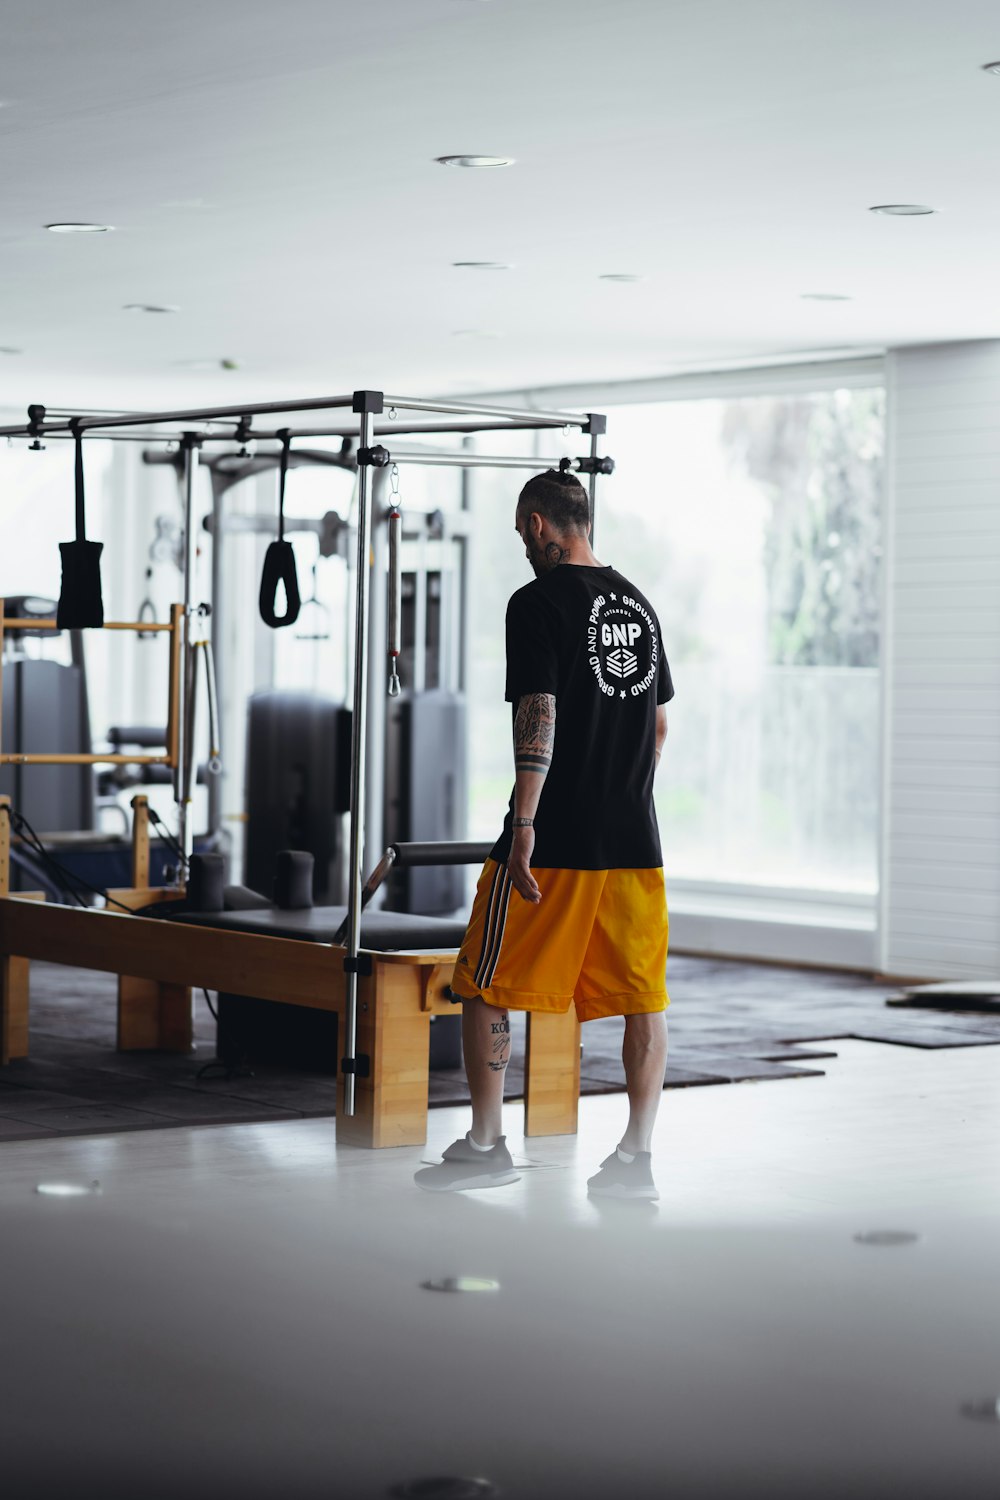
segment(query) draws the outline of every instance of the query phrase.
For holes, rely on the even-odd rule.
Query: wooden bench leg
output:
[[[369,1058],[369,1074],[356,1079],[354,1116],[344,1114],[344,1076],[338,1071],[337,1117],[337,1142],[380,1148],[422,1144],[426,1141],[429,1068],[429,1014],[423,1007],[426,974],[416,965],[376,963],[375,973],[359,980],[357,1054]],[[339,1015],[338,1049],[341,1059],[344,1054],[343,1012]]]
[[[574,1006],[564,1014],[532,1013],[528,1014],[525,1071],[525,1136],[575,1134],[577,1130],[580,1071],[580,1027]]]
[[[118,1011],[117,1050],[160,1050],[176,1052],[190,1052],[194,1048],[192,991],[188,987],[121,975],[118,981]]]
[[[0,1065],[5,1065],[13,1059],[28,1056],[29,990],[29,959],[3,954],[0,958]]]

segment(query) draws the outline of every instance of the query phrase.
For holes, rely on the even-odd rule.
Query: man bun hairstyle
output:
[[[560,533],[573,531],[587,534],[590,526],[590,507],[588,492],[572,474],[561,470],[550,469],[529,479],[519,494],[518,509],[523,512],[540,514]]]

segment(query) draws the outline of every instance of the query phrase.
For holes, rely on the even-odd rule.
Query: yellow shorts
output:
[[[573,1002],[581,1021],[610,1016],[663,1011],[670,1002],[664,984],[668,943],[668,918],[662,869],[596,870],[532,869],[543,898],[537,905],[526,901],[514,891],[505,865],[488,858],[480,877],[472,913],[450,986],[456,995],[469,999],[479,997],[493,1006],[530,1011],[565,1012]]]

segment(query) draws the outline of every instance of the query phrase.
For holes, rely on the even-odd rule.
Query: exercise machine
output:
[[[423,958],[371,960],[361,942],[362,886],[365,858],[368,704],[372,675],[394,677],[370,657],[369,593],[372,538],[371,477],[377,471],[410,464],[517,469],[568,466],[589,476],[592,518],[595,508],[597,475],[613,471],[612,460],[598,455],[598,441],[607,428],[604,416],[422,400],[365,389],[341,396],[142,414],[53,415],[33,406],[26,425],[0,430],[0,435],[16,438],[104,435],[145,439],[151,429],[178,445],[184,461],[185,529],[184,597],[174,622],[180,666],[173,689],[177,733],[174,769],[180,855],[185,877],[192,851],[187,764],[197,609],[193,600],[193,492],[200,450],[207,443],[232,443],[238,424],[241,436],[264,440],[315,435],[351,437],[358,461],[348,873],[345,944],[312,945],[325,951],[325,963],[260,946],[295,940],[190,927],[183,945],[177,942],[177,929],[148,918],[116,912],[82,912],[0,897],[0,1031],[9,1032],[17,988],[11,979],[11,966],[52,951],[70,955],[61,961],[138,976],[153,983],[198,984],[239,993],[256,993],[294,1003],[337,1005],[341,1014],[338,1130],[349,1134],[357,1114],[359,1081],[371,1076],[379,1027],[404,981],[389,970],[432,967],[444,986],[454,954],[425,948]],[[429,429],[420,423],[398,424],[400,412],[435,415],[434,433],[573,428],[590,436],[590,453],[574,460],[421,450],[396,440]],[[339,410],[351,413],[350,427],[265,429],[264,418]],[[396,546],[389,583],[398,599],[402,559]],[[400,642],[390,634],[388,666],[396,666]],[[377,969],[384,989],[379,1003]]]

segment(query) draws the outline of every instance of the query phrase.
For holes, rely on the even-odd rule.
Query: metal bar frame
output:
[[[175,766],[175,752],[172,747],[169,721],[176,714],[173,663],[181,628],[181,618],[175,605],[170,622],[105,621],[99,629],[140,633],[148,631],[164,632],[172,635],[167,740],[167,753],[163,755],[130,755],[118,752],[100,753],[69,753],[19,752],[0,753],[0,765],[70,765],[89,766],[109,764],[120,765],[156,765]],[[0,686],[2,682],[4,637],[8,632],[41,630],[57,632],[59,628],[55,619],[24,619],[5,616],[4,600],[0,598]]]
[[[212,483],[211,579],[211,601],[212,611],[209,621],[209,630],[214,666],[216,696],[221,706],[226,686],[225,638],[222,624],[224,609],[226,579],[223,564],[223,518],[225,489]],[[208,778],[208,825],[213,836],[222,825],[223,775],[215,775]]]
[[[416,398],[392,396],[384,393],[383,400],[385,410],[406,410],[451,415],[504,419],[516,421],[529,419],[538,424],[559,427],[570,425],[582,428],[589,426],[589,415],[565,412],[503,407],[473,403],[463,403],[421,400]]]
[[[557,468],[561,460],[558,456],[481,455],[464,450],[451,450],[431,448],[398,448],[386,449],[388,456],[385,468],[395,462],[431,466],[473,468],[477,467],[535,469],[546,466]],[[291,439],[322,436],[342,436],[339,432],[310,430],[301,432],[291,429],[289,435]],[[267,449],[256,453],[255,458],[279,458],[279,450]],[[251,440],[277,441],[276,434],[251,434]],[[452,435],[448,429],[427,429],[425,435],[430,436],[436,433],[446,436]],[[579,473],[587,459],[573,459],[572,464]],[[331,453],[330,467],[350,467],[335,463],[338,455]],[[198,434],[201,441],[216,441],[212,437]],[[230,436],[219,441],[234,442]],[[591,442],[592,453],[596,442],[594,437]],[[392,435],[382,432],[381,437]]]
[[[173,626],[167,622],[106,621],[99,628],[103,630],[130,631],[139,633],[172,632]],[[60,628],[56,621],[50,618],[36,619],[24,619],[4,617],[2,623],[4,630],[10,631],[21,630],[51,630],[56,633]]]
[[[184,555],[182,612],[180,619],[181,641],[181,659],[178,687],[178,718],[179,730],[174,780],[174,787],[179,845],[183,856],[178,865],[176,880],[178,886],[185,884],[191,854],[193,850],[193,822],[191,816],[191,778],[188,764],[189,756],[193,757],[193,710],[192,596],[196,548],[194,529],[194,492],[198,466],[198,439],[194,433],[185,438],[183,486],[184,510]]]
[[[394,448],[389,451],[388,463],[465,468],[524,469],[538,470],[545,467],[558,468],[560,459],[556,457],[546,457],[494,455],[481,455],[463,450],[450,452],[442,450]],[[580,460],[574,460],[573,464],[579,467]]]
[[[394,434],[401,436],[465,436],[490,431],[553,431],[553,423],[546,421],[483,420],[479,422],[449,422],[444,424],[431,422],[390,422],[373,424],[372,432],[374,437],[379,438]],[[295,429],[292,435],[302,438],[327,436],[352,438],[356,436],[356,428],[333,427]],[[277,432],[251,430],[250,437],[257,440],[277,440]]]
[[[0,436],[41,436],[71,433],[70,423],[77,420],[80,432],[101,433],[131,427],[154,427],[167,424],[213,423],[228,420],[239,422],[254,416],[353,408],[354,394],[339,396],[165,411],[104,414],[37,422],[0,429]],[[412,411],[508,421],[512,428],[521,421],[533,427],[589,427],[588,414],[501,407],[471,403],[431,401],[405,396],[393,397],[383,396],[383,409]],[[365,425],[366,441],[371,437],[371,423]],[[352,428],[342,435],[353,435]],[[437,430],[448,431],[446,424]],[[464,430],[480,430],[477,426]]]
[[[596,528],[596,505],[597,483],[596,460],[598,456],[598,433],[591,433],[590,445],[589,505],[590,509],[590,544],[593,549]]]
[[[119,753],[24,753],[13,752],[0,754],[0,765],[101,765],[105,764],[126,765],[157,765],[172,766],[170,755],[130,755]]]
[[[248,419],[257,416],[348,408],[358,413],[357,439],[360,450],[369,449],[373,438],[373,417],[384,412],[409,411],[473,419],[450,429],[463,435],[485,430],[530,430],[575,427],[590,434],[590,461],[596,458],[598,445],[591,414],[527,410],[474,403],[432,401],[368,391],[341,396],[150,413],[96,414],[79,418],[79,430],[94,435],[131,440],[180,442],[184,458],[183,482],[185,517],[184,596],[179,617],[181,641],[174,721],[177,744],[174,781],[180,843],[184,856],[177,880],[184,881],[192,846],[192,829],[185,793],[188,734],[192,706],[190,689],[192,592],[195,549],[193,518],[198,449],[202,442],[234,441],[236,433],[137,434],[126,431],[173,424],[216,423],[235,420],[245,432]],[[359,463],[355,603],[355,641],[347,930],[347,949],[344,961],[346,998],[343,1056],[345,1115],[355,1114],[355,1096],[362,871],[365,818],[369,616],[367,602],[372,523],[370,462]],[[466,450],[452,453],[400,449],[388,461],[459,467],[540,468],[547,460],[482,456]],[[28,425],[0,429],[0,437],[70,436],[72,418],[45,422],[43,413],[34,411]],[[377,428],[380,436],[418,432],[448,435],[449,424],[404,428],[391,424]],[[355,437],[352,428],[324,433],[312,428],[291,435]],[[596,503],[596,475],[591,461],[589,491],[592,521]],[[4,624],[0,610],[0,642]]]
[[[167,749],[172,765],[176,766],[182,728],[180,718],[183,657],[183,636],[182,631],[183,605],[174,603],[171,607],[171,625],[173,629],[170,645],[169,676],[168,683]]]
[[[370,470],[368,465],[361,465],[358,476],[357,555],[355,586],[355,651],[352,711],[352,757],[350,787],[347,949],[345,960],[345,998],[343,1054],[339,1067],[344,1069],[344,1108],[347,1118],[355,1115],[358,1000],[358,957],[360,949],[360,922],[363,905],[362,870],[365,812],[366,750],[369,624],[367,602],[369,559],[371,539]],[[371,414],[367,409],[359,413],[359,443],[362,448],[370,444]]]
[[[464,436],[486,431],[508,432],[519,431],[557,430],[552,422],[513,422],[507,422],[391,425],[374,429],[372,435],[377,438],[389,436]],[[150,444],[160,442],[181,446],[189,429],[185,428],[174,432],[113,430],[93,431],[90,436],[109,442]],[[295,440],[325,437],[356,440],[359,431],[355,426],[324,426],[318,427],[289,427],[289,436]],[[234,430],[224,431],[198,430],[197,435],[201,443],[233,444],[238,441]],[[279,429],[267,430],[247,429],[246,442],[279,442]],[[0,428],[0,435],[12,439],[32,439],[36,434],[23,426]],[[46,427],[39,433],[48,441],[72,441],[72,434],[59,428]]]

